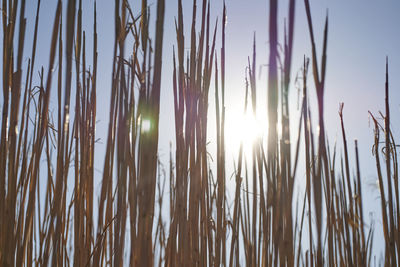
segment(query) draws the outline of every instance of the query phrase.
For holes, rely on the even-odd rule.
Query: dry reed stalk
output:
[[[217,59],[217,22],[213,32],[210,23],[210,1],[203,0],[198,10],[197,0],[193,0],[190,34],[188,39],[190,50],[186,57],[182,0],[178,0],[178,17],[176,22],[177,48],[173,50],[173,84],[176,149],[174,156],[171,150],[168,176],[158,157],[158,143],[165,0],[158,0],[154,36],[150,28],[150,9],[146,0],[142,0],[138,18],[127,0],[115,1],[115,33],[108,133],[102,178],[97,226],[93,225],[94,213],[94,179],[97,78],[97,26],[96,1],[94,5],[92,71],[87,54],[86,32],[83,28],[82,0],[67,1],[65,38],[63,39],[62,2],[58,1],[51,39],[49,64],[46,79],[44,67],[39,72],[39,86],[33,86],[40,4],[38,0],[31,56],[26,67],[25,86],[22,90],[22,76],[26,24],[25,1],[4,0],[2,4],[3,34],[3,106],[0,148],[0,261],[2,265],[116,265],[149,266],[153,265],[182,266],[258,265],[319,266],[324,264],[347,266],[371,265],[373,234],[372,224],[366,237],[358,142],[355,142],[355,178],[350,175],[350,163],[343,117],[343,104],[339,110],[344,150],[340,172],[336,166],[336,144],[331,154],[324,127],[324,103],[328,18],[325,23],[321,65],[319,69],[309,1],[304,0],[311,41],[312,62],[318,107],[318,150],[314,150],[314,138],[307,84],[308,60],[303,61],[303,102],[300,116],[294,160],[292,154],[289,104],[294,28],[295,0],[289,1],[287,22],[284,26],[283,68],[278,68],[278,1],[270,1],[270,43],[268,93],[269,137],[266,156],[262,140],[254,141],[251,160],[245,156],[242,143],[239,150],[232,214],[226,188],[225,116],[226,8],[224,3],[222,15],[220,60]],[[397,148],[390,126],[388,68],[386,63],[385,106],[384,127],[372,116],[375,126],[375,141],[374,150],[381,196],[382,222],[385,241],[385,266],[398,265],[400,249],[399,221],[396,217],[400,208],[399,198]],[[208,112],[209,90],[214,74],[217,147],[215,177],[207,149]],[[306,186],[301,212],[292,208],[297,167],[302,135],[304,139]],[[253,53],[246,72],[245,114],[250,107],[256,117],[256,41],[254,36]],[[54,121],[51,110],[52,71],[58,55],[57,114]],[[385,145],[386,181],[380,163],[380,131],[384,131]],[[165,184],[169,177],[169,219],[164,221]],[[68,200],[68,181],[73,176],[73,193]],[[127,223],[130,227],[130,246],[126,247]],[[277,130],[279,115],[282,129],[280,137]],[[303,223],[308,211],[308,229]],[[201,23],[197,23],[197,11],[201,13]],[[144,122],[150,122],[150,129],[146,130]],[[303,239],[308,234],[308,247]],[[252,106],[247,108],[249,96]]]

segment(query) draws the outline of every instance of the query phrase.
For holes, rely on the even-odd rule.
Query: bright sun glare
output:
[[[268,125],[267,120],[256,117],[249,111],[245,113],[239,113],[234,111],[227,114],[227,119],[225,127],[225,135],[227,147],[230,150],[234,153],[238,153],[240,146],[241,142],[243,142],[243,152],[245,157],[250,158],[252,154],[252,148],[255,141],[259,138],[265,139],[268,129]]]
[[[138,125],[139,124],[141,128],[141,133],[146,133],[150,131],[151,129],[151,123],[150,119],[143,117],[140,116],[139,119]]]

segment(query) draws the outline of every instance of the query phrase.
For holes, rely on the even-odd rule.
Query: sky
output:
[[[381,212],[377,205],[378,189],[374,187],[377,177],[371,150],[373,142],[373,130],[368,114],[369,109],[374,115],[384,109],[385,56],[389,56],[389,77],[391,110],[395,137],[400,138],[400,120],[397,115],[400,111],[400,54],[397,50],[400,46],[400,15],[400,2],[396,0],[334,0],[310,0],[318,55],[321,59],[323,29],[326,13],[329,17],[328,50],[325,107],[326,124],[330,145],[337,140],[338,152],[341,152],[341,137],[338,111],[339,103],[344,102],[344,117],[349,146],[350,158],[354,162],[354,152],[353,139],[359,139],[361,173],[366,206],[372,213]],[[244,96],[244,75],[248,56],[251,55],[253,36],[256,33],[257,55],[257,64],[263,66],[257,76],[258,90],[258,104],[261,113],[265,110],[268,53],[268,0],[226,0],[227,12],[226,39],[226,85],[227,121],[232,119],[238,108],[242,109]],[[108,109],[111,90],[111,73],[114,31],[114,2],[107,0],[98,0],[97,5],[99,52],[97,119],[96,135],[101,140],[96,149],[98,155],[103,155],[108,125]],[[177,0],[166,0],[166,5],[161,98],[159,154],[162,160],[168,159],[169,143],[174,141],[173,103],[172,86],[172,48],[176,43],[175,38],[174,19],[177,15]],[[292,77],[290,93],[292,120],[297,128],[298,113],[297,104],[298,92],[294,84],[296,74],[302,66],[304,56],[311,56],[310,40],[303,1],[297,1],[296,8]],[[56,0],[42,0],[42,5],[39,29],[39,43],[36,70],[42,65],[46,68],[48,64],[51,28],[56,6]],[[30,0],[27,4],[26,16],[28,21],[24,60],[28,60],[33,31],[36,1]],[[88,44],[92,43],[93,0],[83,0],[83,25],[86,30]],[[279,0],[279,42],[283,41],[282,35],[284,19],[287,15],[288,0]],[[223,0],[213,0],[211,4],[212,18],[221,21]],[[190,28],[191,5],[192,1],[184,0],[185,30]],[[104,158],[97,156],[96,165],[99,183]],[[309,77],[310,95],[311,101],[315,101],[315,94],[310,71]],[[139,13],[141,0],[130,1],[133,11]],[[156,12],[156,0],[149,0],[152,14]],[[227,148],[227,159],[233,159],[231,148]],[[210,132],[210,149],[216,148]],[[299,180],[304,176],[300,167],[298,174]],[[215,103],[210,98],[210,111]],[[216,121],[210,117],[210,125]],[[56,103],[54,92],[52,102]]]

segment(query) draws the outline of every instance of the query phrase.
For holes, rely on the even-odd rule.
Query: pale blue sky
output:
[[[352,140],[359,139],[362,172],[366,207],[378,212],[376,202],[378,191],[368,184],[375,183],[376,175],[371,150],[373,140],[372,129],[369,125],[367,110],[371,110],[374,114],[383,109],[384,100],[385,56],[389,56],[392,120],[396,136],[400,138],[400,120],[397,115],[400,111],[400,74],[400,30],[400,2],[395,0],[337,0],[333,1],[321,0],[311,0],[311,6],[319,58],[322,45],[323,22],[328,9],[329,16],[328,59],[325,101],[325,111],[327,128],[331,144],[337,137],[339,150],[341,146],[338,111],[339,102],[345,102],[344,116],[352,161],[354,149]],[[253,33],[257,33],[257,64],[266,64],[268,60],[268,1],[254,0],[227,0],[226,61],[226,79],[227,117],[231,110],[242,106],[244,91],[244,70],[247,63],[247,57],[251,54]],[[111,62],[113,50],[114,26],[114,2],[107,0],[97,0],[99,51],[97,125],[97,137],[104,141],[108,124],[108,109],[110,92]],[[167,159],[170,141],[174,142],[174,132],[172,90],[172,47],[175,43],[174,20],[177,10],[177,0],[166,0],[165,31],[161,102],[160,143],[160,157]],[[304,55],[311,56],[310,42],[303,1],[297,1],[296,12],[294,49],[292,69],[292,81],[302,65]],[[48,63],[51,28],[56,4],[56,0],[43,0],[40,19],[36,73],[42,64],[46,68]],[[28,17],[25,53],[26,64],[33,34],[36,1],[30,0],[27,4],[26,16]],[[93,0],[84,0],[84,27],[87,31],[87,47],[91,47]],[[265,105],[267,72],[264,68],[258,81],[259,94],[258,105]],[[279,22],[280,42],[282,42],[283,20],[287,13],[287,0],[279,1]],[[221,23],[222,7],[222,0],[211,1],[212,19],[218,16]],[[191,1],[184,0],[184,9],[186,21],[185,28],[190,29]],[[297,121],[296,101],[297,97],[297,90],[292,86],[291,92],[293,121]],[[102,170],[104,143],[97,146],[97,169]],[[134,13],[138,13],[141,0],[130,1]],[[309,82],[311,97],[315,96],[310,71]],[[150,1],[152,14],[155,14],[156,0]],[[55,91],[53,91],[53,105],[55,102]],[[210,107],[214,105],[213,99],[210,99]],[[210,123],[214,122],[214,118],[210,118]],[[301,180],[301,168],[298,173]]]

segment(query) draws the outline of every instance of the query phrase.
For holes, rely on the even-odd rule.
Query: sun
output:
[[[267,118],[263,118],[260,116],[256,116],[250,111],[243,113],[237,112],[234,110],[227,113],[225,128],[225,140],[227,147],[227,153],[236,153],[234,157],[237,157],[241,142],[243,145],[243,150],[244,156],[248,159],[252,157],[252,152],[253,146],[257,140],[265,140],[268,130],[268,122]]]

